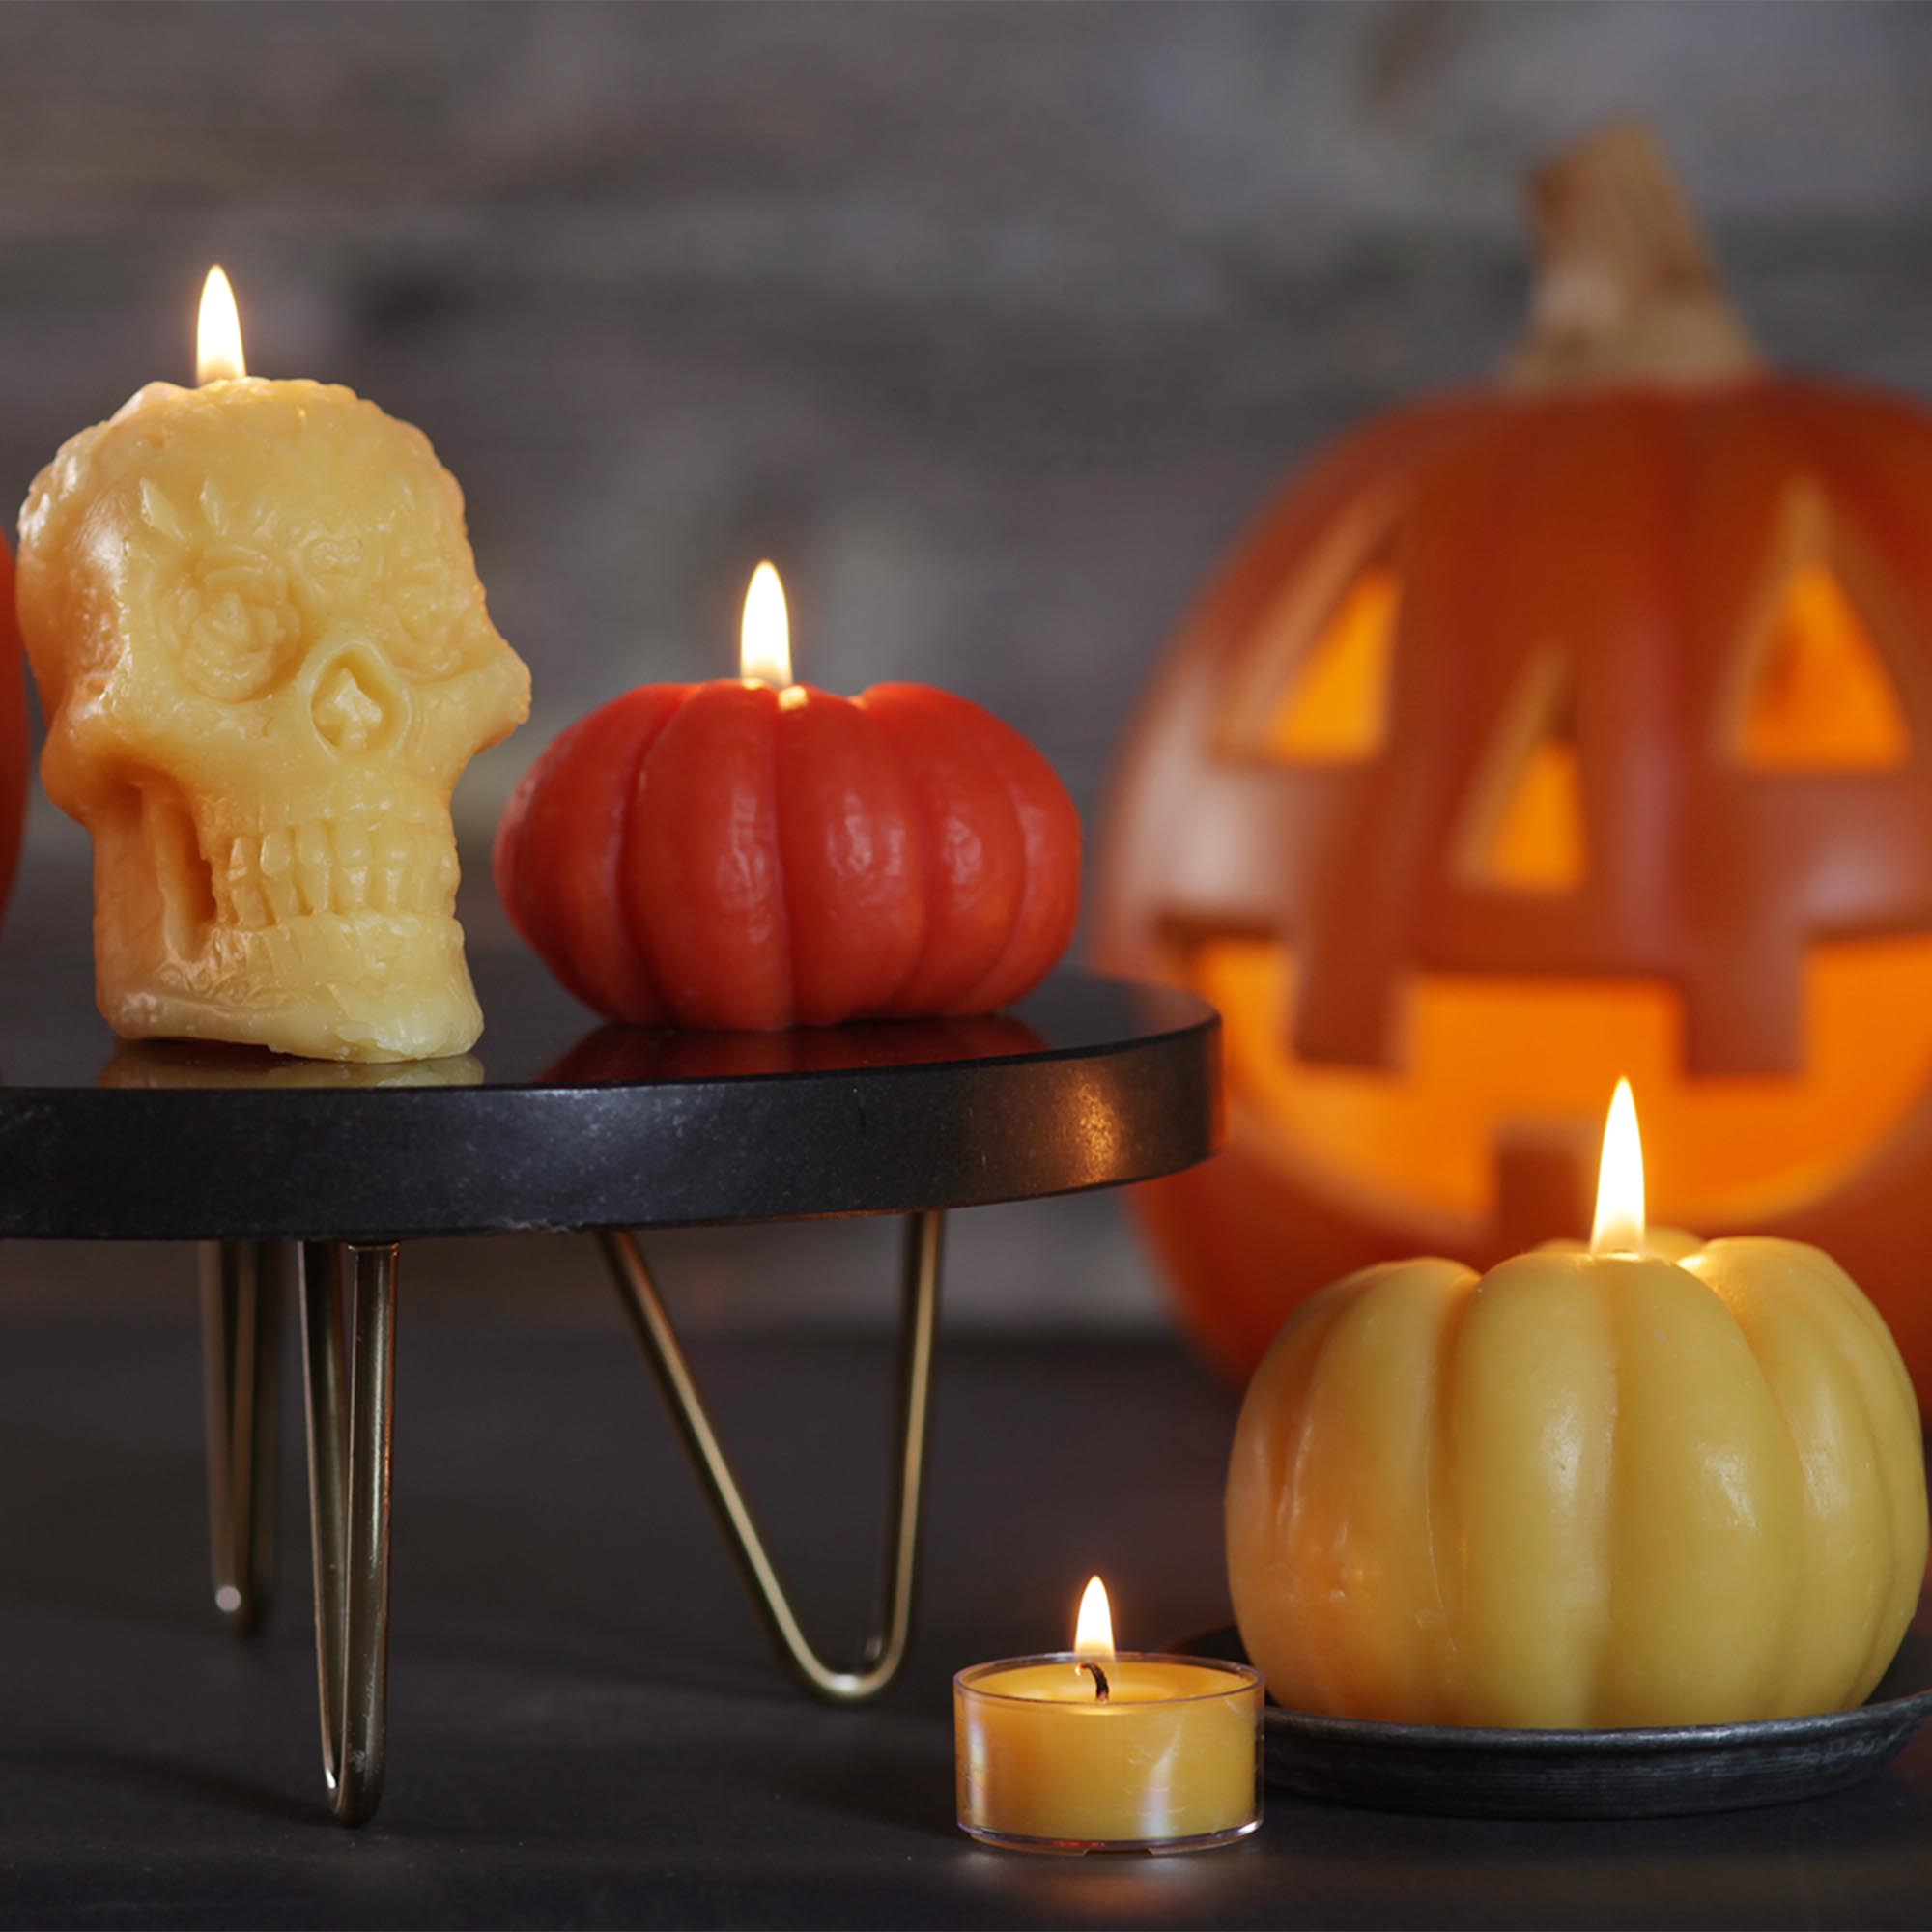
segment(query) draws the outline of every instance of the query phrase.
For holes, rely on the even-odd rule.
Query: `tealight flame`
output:
[[[741,631],[740,676],[749,681],[761,681],[783,691],[792,686],[788,617],[782,585],[776,568],[768,561],[759,563],[751,580],[745,599]]]
[[[209,270],[200,300],[197,330],[197,384],[244,377],[246,372],[239,312],[231,283],[218,264]]]
[[[1116,1655],[1109,1597],[1101,1579],[1096,1574],[1087,1584],[1078,1609],[1074,1649],[1077,1656],[1106,1663],[1114,1662]]]
[[[1628,1079],[1620,1079],[1609,1109],[1603,1143],[1597,1199],[1590,1244],[1592,1252],[1639,1253],[1644,1249],[1646,1222],[1645,1186],[1640,1134],[1631,1087]]]

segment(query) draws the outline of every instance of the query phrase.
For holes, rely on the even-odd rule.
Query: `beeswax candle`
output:
[[[1075,1651],[987,1663],[958,1674],[954,1689],[958,1820],[970,1836],[1011,1848],[1062,1852],[1197,1849],[1232,1841],[1255,1830],[1260,1820],[1259,1771],[1260,1681],[1251,1669],[1206,1660],[1114,1651],[1106,1593],[1096,1577],[1088,1586]]]
[[[1898,1646],[1918,1597],[1927,1556],[1926,1481],[1914,1392],[1885,1323],[1841,1268],[1815,1247],[1764,1237],[1698,1241],[1645,1223],[1636,1120],[1625,1088],[1611,1116],[1592,1245],[1555,1244],[1478,1273],[1437,1257],[1377,1266],[1329,1287],[1293,1319],[1255,1376],[1238,1425],[1226,1501],[1230,1585],[1242,1636],[1277,1702],[1324,1715],[1423,1723],[1551,1727],[1672,1725],[1774,1719],[1833,1710],[1866,1698]]]
[[[465,764],[527,715],[528,672],[491,623],[466,535],[461,493],[420,432],[337,385],[247,377],[225,280],[214,270],[204,302],[199,388],[151,383],[109,419],[71,438],[34,484],[21,517],[18,614],[49,725],[42,771],[49,795],[94,837],[96,999],[124,1037],[192,1037],[349,1061],[409,1060],[464,1053],[482,1029],[453,906],[459,872],[448,798]]]

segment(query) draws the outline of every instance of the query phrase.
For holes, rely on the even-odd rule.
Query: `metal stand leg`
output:
[[[268,1612],[271,1592],[278,1456],[277,1427],[281,1313],[292,1249],[289,1243],[271,1241],[204,1242],[201,1251],[212,1568],[214,1604],[230,1630],[245,1634],[257,1628]]]
[[[380,1802],[384,1772],[389,1597],[389,1501],[397,1247],[309,1243],[302,1250],[302,1301],[318,1663],[325,1776],[334,1817],[345,1824],[359,1824],[373,1815]]]
[[[806,1690],[828,1702],[852,1705],[873,1699],[893,1683],[905,1661],[916,1591],[923,1479],[929,1409],[929,1391],[943,1253],[943,1212],[927,1211],[909,1218],[903,1253],[902,1316],[897,1371],[896,1451],[890,1495],[880,1624],[856,1669],[837,1669],[821,1660],[802,1631],[722,1446],[636,1239],[626,1232],[606,1232],[598,1237],[627,1316],[753,1598],[781,1659]]]

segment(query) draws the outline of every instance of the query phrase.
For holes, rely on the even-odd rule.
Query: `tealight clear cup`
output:
[[[1064,1855],[1101,1851],[1183,1852],[1232,1843],[1255,1832],[1262,1818],[1262,1679],[1247,1666],[1207,1659],[1126,1652],[1105,1662],[1105,1697],[1089,1660],[1066,1651],[971,1666],[954,1677],[957,1819],[962,1831],[985,1844]]]

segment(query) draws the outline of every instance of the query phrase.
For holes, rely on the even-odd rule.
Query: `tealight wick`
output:
[[[1108,1702],[1111,1694],[1107,1669],[1116,1660],[1110,1605],[1102,1580],[1096,1575],[1090,1579],[1082,1598],[1076,1621],[1075,1651],[1075,1669],[1090,1672],[1094,1680],[1097,1704]]]

